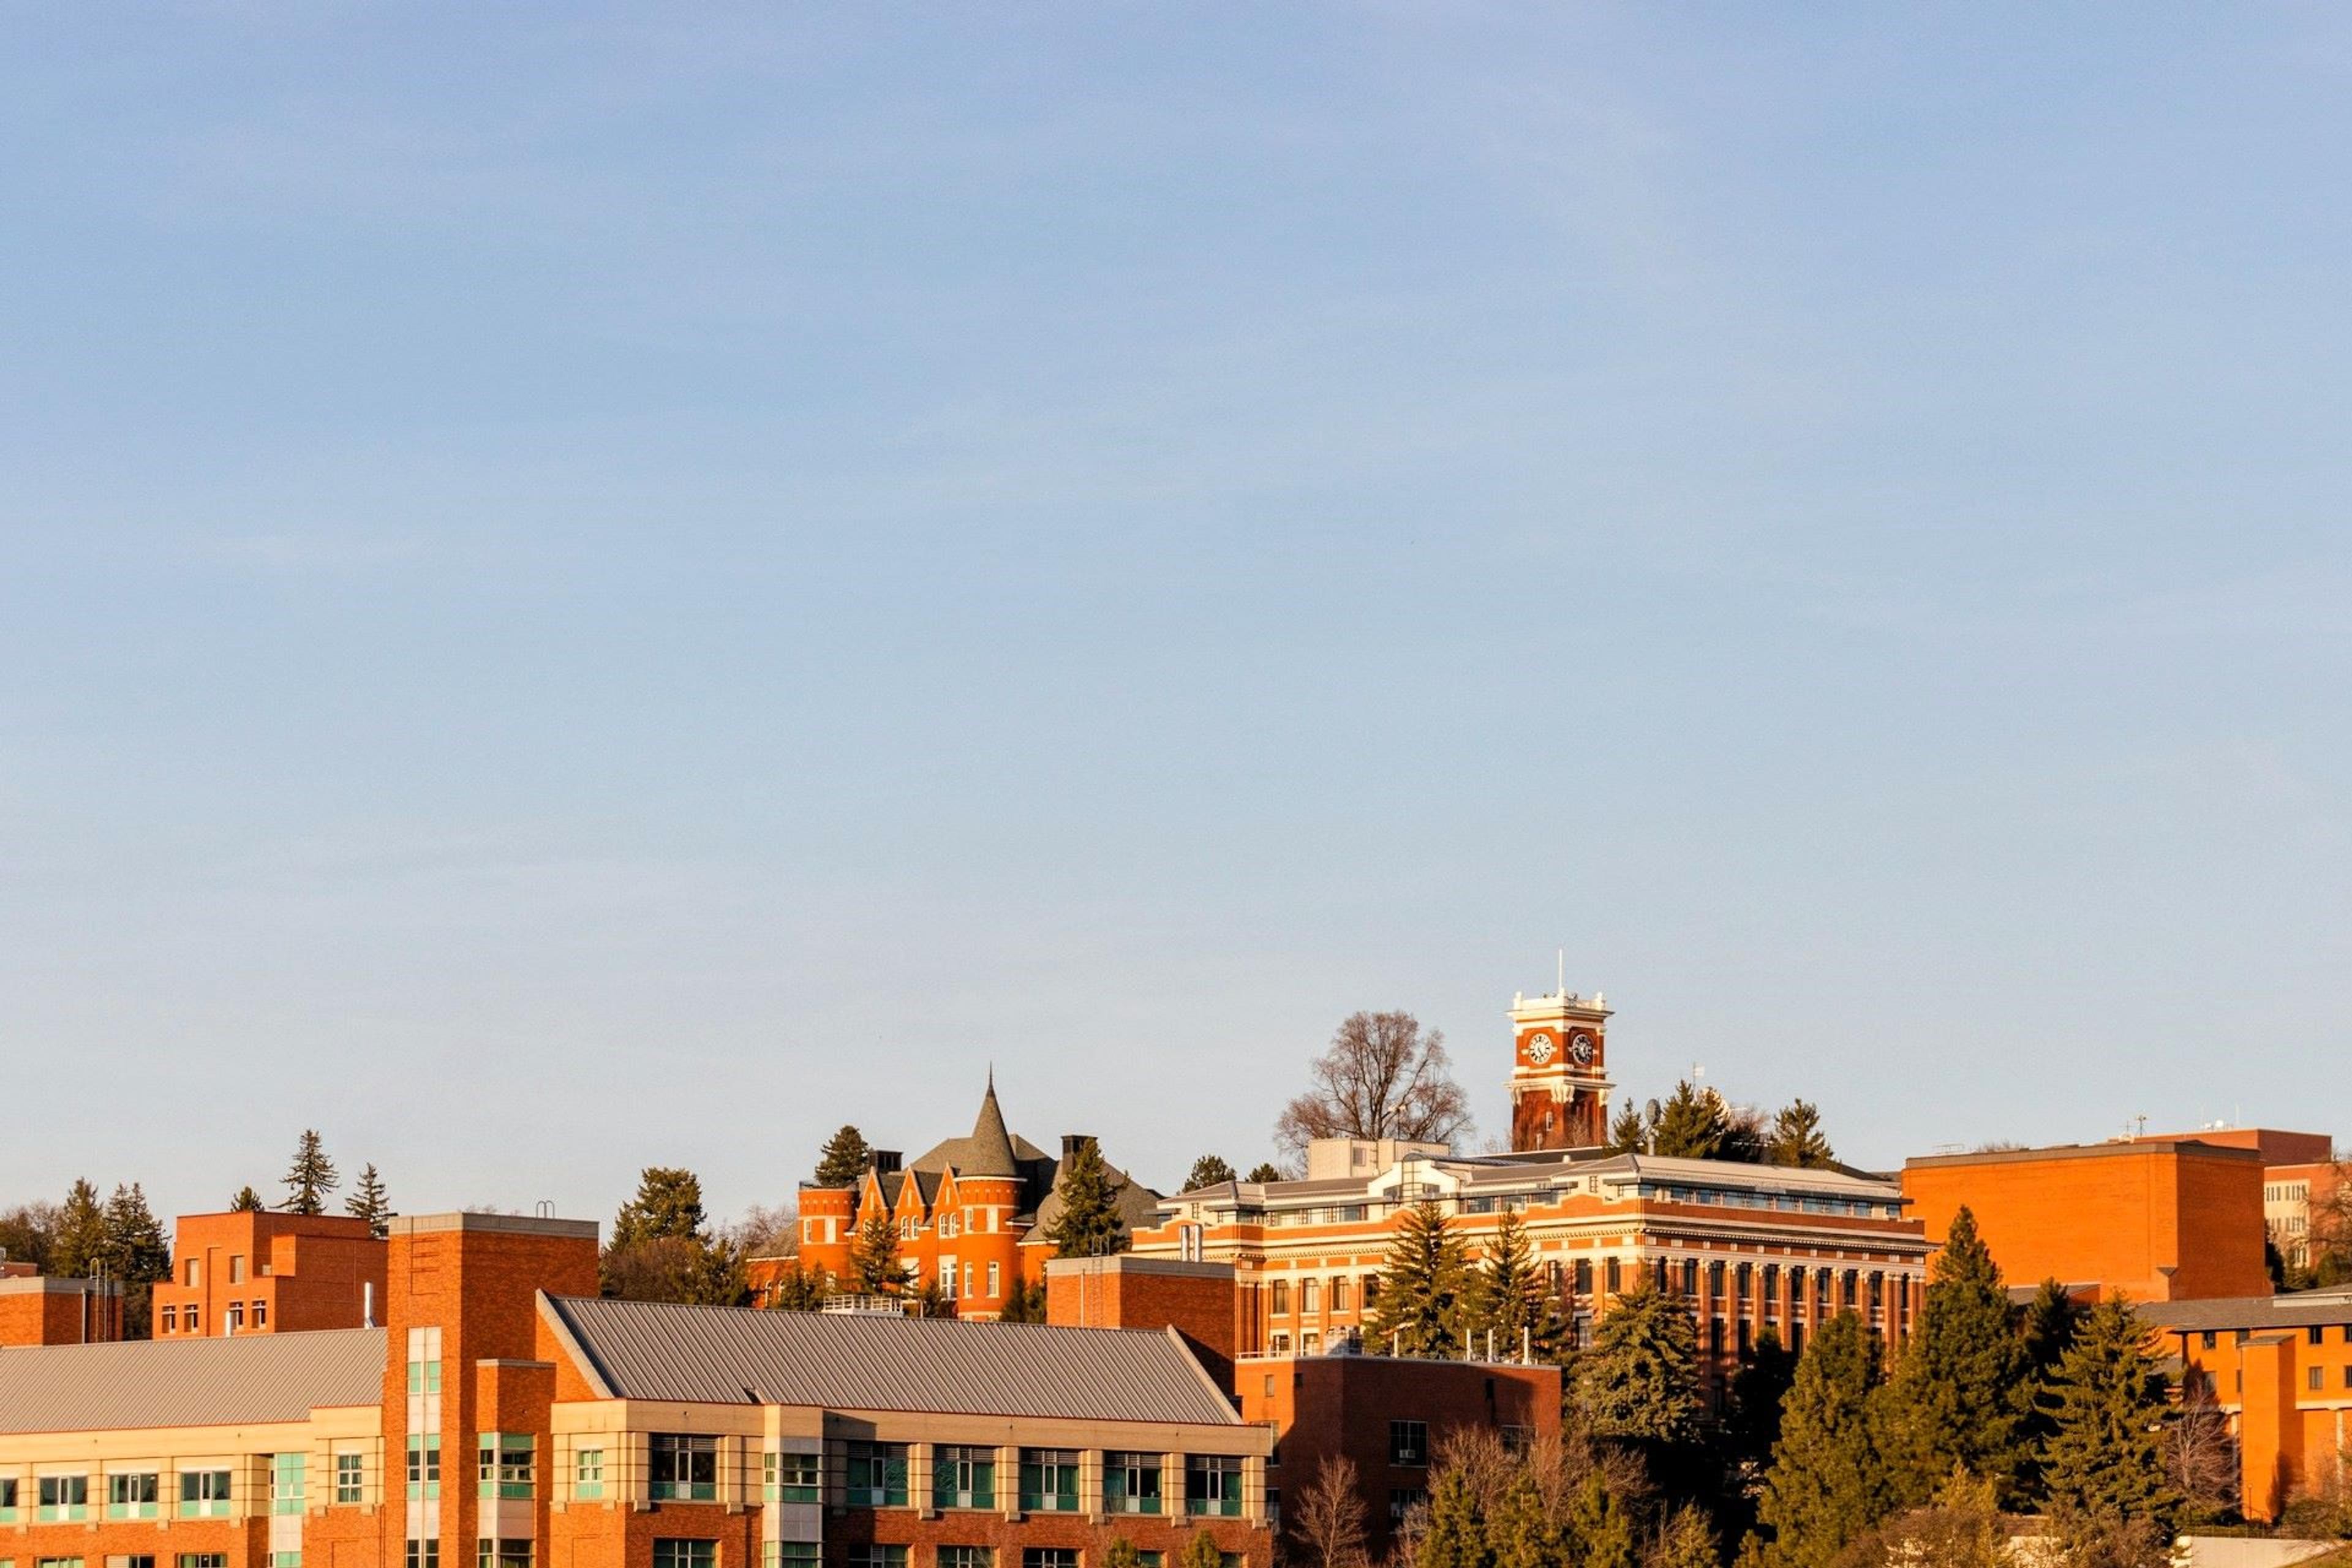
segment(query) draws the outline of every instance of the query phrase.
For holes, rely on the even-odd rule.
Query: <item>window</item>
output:
[[[991,1447],[943,1446],[935,1450],[932,1502],[936,1509],[990,1509],[995,1507],[995,1478],[996,1450]]]
[[[1020,1508],[1031,1511],[1075,1511],[1077,1507],[1079,1459],[1076,1451],[1058,1449],[1024,1449],[1021,1450]]]
[[[229,1261],[229,1283],[234,1285],[245,1282],[247,1278],[247,1258],[242,1255],[231,1255]]]
[[[160,1331],[165,1333],[176,1332],[178,1309],[174,1306],[167,1306],[162,1309],[160,1316]]]
[[[1402,1525],[1414,1508],[1421,1506],[1426,1500],[1426,1492],[1417,1489],[1391,1489],[1389,1493],[1389,1514],[1391,1526]]]
[[[268,1568],[301,1568],[301,1552],[298,1551],[274,1552],[268,1554]]]
[[[904,1507],[908,1500],[908,1464],[906,1445],[852,1442],[847,1445],[847,1501],[850,1506],[875,1507]]]
[[[193,1289],[201,1283],[202,1275],[200,1259],[189,1258],[184,1263],[184,1284]]]
[[[2201,1348],[2210,1351],[2217,1348],[2218,1334],[2214,1331],[2206,1331],[2201,1333]]]
[[[2307,1343],[2315,1346],[2324,1344],[2324,1327],[2315,1325],[2307,1328]]]
[[[364,1457],[359,1453],[339,1453],[333,1456],[334,1474],[334,1502],[340,1505],[358,1504],[362,1501]]]
[[[782,1451],[767,1454],[765,1460],[766,1500],[773,1502],[813,1504],[821,1501],[821,1461],[818,1453]]]
[[[715,1500],[718,1441],[715,1436],[654,1433],[649,1441],[651,1495],[655,1500]]]
[[[1426,1423],[1419,1421],[1393,1420],[1389,1423],[1390,1462],[1394,1465],[1410,1466],[1425,1466],[1428,1462],[1428,1436]]]
[[[155,1557],[152,1554],[139,1554],[117,1555],[110,1554],[105,1559],[106,1568],[155,1568]]]
[[[2307,1369],[2306,1385],[2309,1391],[2317,1392],[2324,1390],[2324,1368],[2315,1366]]]
[[[575,1449],[573,1463],[573,1497],[592,1501],[604,1498],[604,1451],[602,1447],[586,1447]]]
[[[1001,1277],[1000,1263],[991,1261],[987,1266],[987,1294],[991,1299],[1001,1296]]]
[[[1620,1292],[1622,1281],[1622,1264],[1619,1258],[1612,1257],[1605,1261],[1605,1282],[1607,1291],[1613,1295]]]
[[[1159,1454],[1144,1452],[1108,1452],[1104,1459],[1104,1508],[1109,1513],[1157,1515],[1162,1511],[1161,1462]]]
[[[227,1306],[226,1316],[227,1331],[233,1334],[245,1327],[245,1307],[243,1301],[233,1301]]]
[[[1290,1285],[1286,1279],[1276,1279],[1270,1283],[1270,1311],[1272,1315],[1285,1316],[1290,1313]]]
[[[1317,1314],[1321,1309],[1320,1281],[1311,1278],[1301,1281],[1299,1289],[1299,1310],[1302,1315]]]
[[[716,1568],[717,1555],[715,1540],[657,1538],[653,1542],[653,1568]]]
[[[762,1557],[764,1568],[821,1568],[821,1546],[815,1542],[767,1542],[763,1547]]]
[[[533,1496],[535,1471],[534,1440],[530,1435],[485,1433],[480,1436],[478,1455],[478,1479],[480,1498],[526,1500]]]
[[[478,1568],[531,1568],[533,1542],[527,1538],[480,1538],[478,1542]]]
[[[1186,1460],[1186,1510],[1191,1515],[1238,1516],[1241,1511],[1242,1463],[1238,1457],[1220,1455],[1188,1455]]]
[[[270,1505],[273,1515],[298,1515],[303,1511],[305,1482],[306,1454],[297,1452],[271,1455]]]
[[[907,1568],[908,1548],[904,1545],[869,1544],[851,1547],[848,1555],[849,1568]]]
[[[439,1568],[439,1541],[436,1539],[425,1540],[410,1540],[405,1542],[404,1568]]]
[[[938,1549],[937,1568],[994,1568],[994,1553],[992,1549],[985,1546],[964,1546],[944,1545]]]
[[[37,1479],[37,1521],[41,1522],[80,1521],[87,1519],[88,1480],[87,1476],[47,1476]]]
[[[108,1491],[107,1517],[110,1520],[152,1520],[159,1517],[159,1477],[153,1472],[110,1474],[107,1479]]]
[[[406,1495],[410,1500],[431,1500],[440,1498],[440,1436],[436,1434],[410,1434],[406,1443]]]
[[[267,1328],[268,1321],[268,1305],[267,1301],[257,1300],[252,1303],[252,1321],[254,1328],[257,1330]]]
[[[1369,1273],[1361,1277],[1361,1303],[1368,1311],[1375,1303],[1379,1296],[1380,1276],[1376,1273]]]
[[[2348,1390],[2352,1390],[2352,1364],[2347,1364],[2343,1370],[2343,1384]]]
[[[229,1510],[231,1472],[225,1469],[180,1472],[179,1479],[180,1496],[179,1513],[180,1518],[225,1518]]]
[[[226,1553],[209,1552],[205,1553],[180,1553],[176,1559],[176,1568],[227,1568],[227,1558]]]
[[[1023,1549],[1022,1568],[1078,1568],[1078,1553],[1075,1549],[1031,1547]]]
[[[0,1477],[0,1524],[17,1522],[19,1504],[18,1481],[13,1478]]]
[[[46,1557],[37,1559],[37,1568],[84,1568],[84,1559],[80,1557]]]
[[[1349,1310],[1349,1281],[1345,1276],[1332,1278],[1329,1287],[1330,1309],[1334,1313]]]

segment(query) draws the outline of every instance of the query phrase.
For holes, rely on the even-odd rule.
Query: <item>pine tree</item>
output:
[[[1801,1098],[1778,1112],[1765,1141],[1766,1161],[1774,1165],[1811,1169],[1826,1169],[1835,1164],[1833,1152],[1821,1130],[1818,1108]]]
[[[2167,1408],[2167,1384],[2147,1347],[2147,1330],[2128,1303],[2112,1297],[2094,1307],[2059,1365],[2043,1400],[2053,1426],[2042,1452],[2042,1474],[2052,1511],[2102,1526],[2145,1523],[2168,1527],[2181,1504],[2165,1471],[2161,1430]]]
[[[1178,1559],[1179,1568],[1221,1568],[1223,1555],[1215,1538],[1207,1530],[1194,1530]]]
[[[1447,1467],[1437,1478],[1430,1491],[1426,1529],[1414,1553],[1414,1568],[1496,1568],[1496,1559],[1470,1477],[1462,1467]]]
[[[151,1284],[169,1278],[172,1259],[169,1240],[137,1183],[127,1187],[117,1184],[105,1208],[100,1255],[111,1277],[129,1285]]]
[[[707,1225],[698,1176],[682,1168],[649,1167],[642,1171],[638,1191],[616,1214],[602,1259],[602,1288],[605,1295],[626,1299],[723,1305],[739,1304],[747,1295],[746,1271],[740,1251],[728,1237],[712,1236]]]
[[[1045,1292],[1043,1282],[1028,1282],[1015,1279],[1007,1287],[999,1313],[1000,1321],[1042,1323],[1047,1321]]]
[[[905,1268],[900,1256],[897,1226],[878,1206],[860,1226],[850,1249],[849,1263],[856,1290],[862,1294],[898,1293],[905,1285]]]
[[[1235,1173],[1229,1163],[1216,1154],[1202,1154],[1193,1163],[1185,1179],[1182,1191],[1190,1192],[1231,1182],[1235,1179]]]
[[[2074,1342],[2084,1310],[2060,1281],[2045,1279],[2023,1311],[2019,1335],[2023,1363],[2020,1392],[2021,1417],[2016,1439],[2023,1458],[2018,1489],[2024,1497],[2037,1500],[2046,1494],[2041,1483],[2041,1457],[2055,1427],[2043,1402],[2063,1357]]]
[[[1720,1557],[1718,1541],[1703,1508],[1687,1505],[1678,1508],[1668,1517],[1643,1568],[1719,1568]]]
[[[642,1171],[639,1187],[634,1196],[616,1212],[607,1248],[616,1250],[654,1239],[675,1238],[700,1241],[707,1237],[706,1218],[698,1176],[684,1168],[648,1167]]]
[[[1686,1300],[1659,1288],[1645,1269],[1599,1321],[1591,1346],[1575,1359],[1573,1401],[1593,1436],[1629,1439],[1658,1447],[1682,1447],[1696,1439],[1703,1410],[1696,1324]]]
[[[830,1276],[822,1268],[803,1268],[795,1262],[780,1272],[766,1288],[764,1306],[770,1310],[816,1311],[821,1310],[831,1289]]]
[[[380,1240],[388,1236],[389,1221],[394,1216],[383,1184],[375,1166],[371,1163],[364,1165],[356,1182],[353,1193],[344,1203],[345,1214],[368,1221],[371,1235]]]
[[[324,1152],[319,1132],[306,1128],[299,1138],[297,1153],[282,1183],[289,1194],[283,1211],[302,1215],[317,1215],[324,1213],[326,1197],[340,1184],[336,1168]]]
[[[1046,1228],[1058,1258],[1095,1257],[1123,1253],[1129,1241],[1117,1202],[1126,1184],[1114,1178],[1102,1158],[1097,1139],[1081,1138],[1055,1175],[1055,1191],[1061,1207]]]
[[[1723,1105],[1713,1090],[1701,1090],[1687,1079],[1679,1081],[1659,1114],[1650,1152],[1660,1158],[1714,1159],[1721,1154],[1725,1134]]]
[[[105,1209],[93,1184],[86,1179],[75,1180],[59,1209],[50,1252],[51,1271],[62,1278],[88,1278],[104,1262],[107,1243]]]
[[[855,1125],[844,1124],[822,1147],[814,1175],[814,1185],[823,1188],[842,1188],[855,1186],[870,1163],[872,1152],[859,1130]]]
[[[1595,1468],[1572,1497],[1566,1511],[1563,1533],[1569,1548],[1566,1561],[1578,1568],[1637,1568],[1638,1556],[1634,1521],[1607,1484],[1602,1474]]]
[[[1733,1378],[1726,1432],[1733,1462],[1759,1469],[1768,1463],[1780,1434],[1782,1405],[1794,1378],[1798,1357],[1785,1348],[1776,1329],[1768,1323],[1757,1332],[1752,1347]]]
[[[250,1213],[262,1212],[266,1205],[257,1192],[248,1184],[242,1187],[233,1195],[229,1207],[229,1213]]]
[[[1625,1101],[1611,1126],[1608,1147],[1612,1152],[1646,1152],[1651,1126],[1629,1098]]]
[[[1936,1263],[1917,1324],[1890,1383],[1886,1401],[1895,1453],[1890,1456],[1896,1500],[1907,1507],[1927,1503],[1957,1468],[1993,1482],[1998,1491],[2013,1491],[2024,1460],[2017,1436],[2027,1369],[2000,1271],[1982,1241],[1971,1211],[1964,1205],[1957,1210]]]
[[[1878,1450],[1873,1394],[1878,1383],[1880,1343],[1854,1314],[1845,1311],[1820,1327],[1801,1357],[1782,1413],[1780,1434],[1759,1500],[1759,1520],[1769,1535],[1761,1556],[1768,1568],[1828,1568],[1849,1542],[1886,1516],[1891,1504],[1883,1458]]]
[[[1281,1168],[1270,1162],[1262,1162],[1251,1169],[1243,1180],[1251,1184],[1264,1184],[1279,1182],[1286,1179]]]
[[[1506,1210],[1499,1219],[1487,1255],[1471,1279],[1468,1315],[1474,1349],[1483,1352],[1491,1339],[1495,1353],[1507,1358],[1517,1356],[1525,1344],[1538,1362],[1558,1363],[1565,1360],[1570,1331],[1517,1215]]]
[[[1486,1527],[1494,1568],[1558,1568],[1569,1559],[1564,1533],[1552,1519],[1532,1468],[1521,1467],[1507,1487]]]
[[[1375,1352],[1429,1358],[1450,1358],[1461,1352],[1466,1273],[1464,1244],[1436,1204],[1424,1200],[1401,1211],[1380,1273],[1380,1292],[1372,1315],[1363,1329],[1367,1343]]]

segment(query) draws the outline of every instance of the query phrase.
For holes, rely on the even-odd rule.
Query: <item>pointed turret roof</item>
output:
[[[1001,1110],[993,1085],[992,1068],[982,1101],[963,1158],[956,1163],[959,1175],[1015,1177],[1019,1169],[1013,1143]]]

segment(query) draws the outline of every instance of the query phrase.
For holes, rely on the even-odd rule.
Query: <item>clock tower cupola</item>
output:
[[[1509,1086],[1512,1101],[1512,1149],[1515,1152],[1591,1147],[1605,1143],[1611,1081],[1606,1076],[1605,1024],[1611,1015],[1599,993],[1588,999],[1563,989],[1557,994],[1532,998],[1516,997],[1510,1013],[1515,1040],[1515,1061]]]

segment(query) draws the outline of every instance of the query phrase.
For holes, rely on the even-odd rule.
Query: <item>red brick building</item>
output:
[[[264,1210],[181,1216],[174,1228],[172,1277],[152,1289],[152,1333],[157,1337],[214,1336],[362,1327],[372,1323],[386,1286],[387,1243],[373,1237],[367,1221],[347,1216],[310,1216]]]
[[[910,1288],[936,1284],[962,1318],[985,1321],[997,1317],[1014,1287],[1042,1282],[1052,1246],[1046,1236],[1060,1207],[1060,1174],[1083,1136],[1064,1136],[1056,1156],[1008,1131],[991,1076],[971,1135],[943,1142],[902,1167],[897,1152],[878,1151],[856,1185],[844,1188],[800,1187],[799,1265],[841,1278],[850,1274],[854,1241],[869,1216],[882,1215],[896,1230]],[[1113,1170],[1112,1180],[1125,1183],[1119,1201],[1130,1229],[1156,1222],[1159,1195]],[[752,1259],[755,1300],[790,1263],[782,1258]]]
[[[2352,1482],[2352,1289],[2157,1303],[2142,1309],[2162,1348],[2179,1360],[2183,1401],[2210,1401],[2226,1413],[2239,1446],[2242,1508],[2249,1518],[2272,1521],[2296,1496],[2342,1496]]]
[[[119,1281],[61,1278],[37,1274],[28,1263],[0,1265],[0,1348],[106,1342],[121,1339],[123,1332],[123,1289]]]

